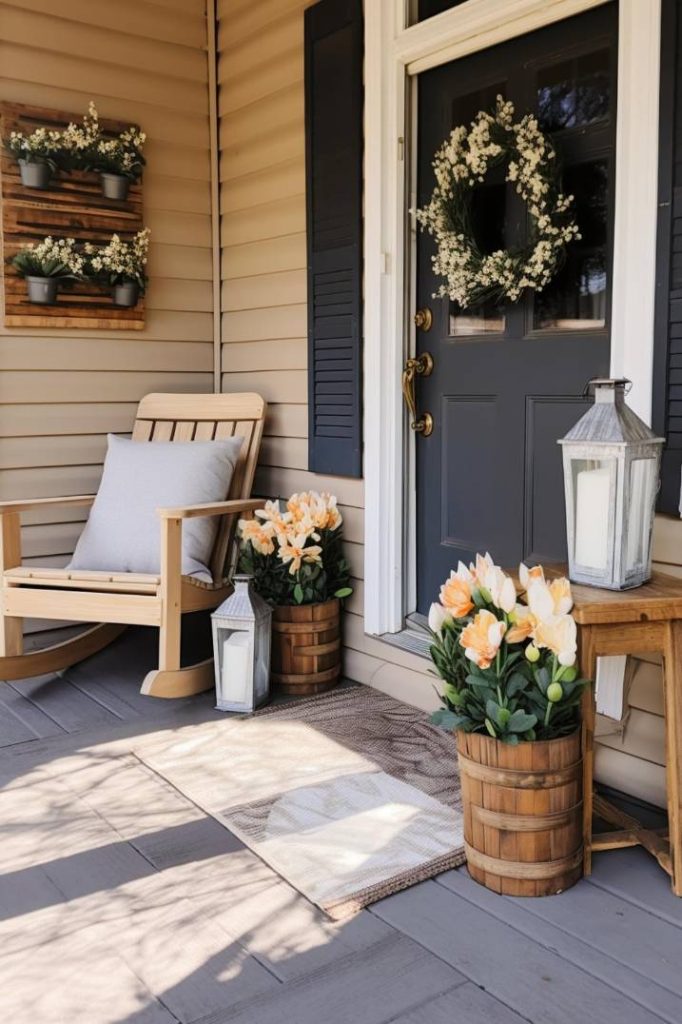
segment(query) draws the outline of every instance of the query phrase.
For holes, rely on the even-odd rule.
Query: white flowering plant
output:
[[[87,168],[102,173],[117,174],[135,181],[141,177],[145,164],[143,149],[146,139],[146,134],[133,124],[118,135],[108,138],[100,128],[98,114],[93,102],[89,108],[89,116],[84,119],[84,130],[88,134],[89,140],[85,154],[84,163]]]
[[[433,273],[445,279],[433,297],[448,297],[464,309],[486,301],[517,301],[526,288],[541,292],[564,262],[566,245],[581,236],[571,211],[574,197],[562,192],[556,151],[549,137],[540,130],[536,117],[530,113],[515,123],[513,103],[498,95],[494,113],[480,111],[469,126],[457,126],[436,152],[433,163],[436,185],[428,205],[414,211],[418,224],[435,238],[437,250],[432,259]],[[483,253],[474,237],[471,214],[473,189],[484,181],[489,169],[506,163],[505,180],[512,183],[529,211],[529,242],[523,247]]]
[[[49,236],[38,243],[30,243],[20,249],[10,261],[21,277],[35,276],[40,277],[79,280],[83,278],[85,273],[85,259],[79,251],[73,238],[55,238]]]
[[[441,588],[439,602],[432,604],[428,620],[432,636],[431,657],[443,684],[441,699],[443,706],[431,719],[445,729],[485,733],[506,743],[552,739],[575,732],[579,722],[579,704],[587,681],[577,676],[577,626],[571,611],[573,602],[569,580],[562,578],[546,579],[542,566],[519,566],[520,595],[513,580],[486,554],[467,567],[461,562]]]
[[[136,234],[131,241],[125,241],[117,234],[113,234],[109,242],[101,246],[86,242],[84,248],[89,277],[104,279],[112,286],[128,282],[135,282],[144,294],[147,281],[146,267],[148,256],[150,229],[146,228]]]
[[[62,141],[62,133],[58,130],[39,127],[29,134],[16,131],[12,131],[4,142],[5,149],[18,161],[22,161],[26,163],[46,163],[53,172],[60,163],[60,156],[63,148]]]
[[[292,495],[282,508],[280,501],[267,501],[262,509],[256,510],[254,518],[239,520],[238,527],[240,542],[239,571],[253,576],[255,590],[273,606],[301,605],[348,597],[352,594],[349,565],[342,552],[342,516],[332,495],[311,491]]]

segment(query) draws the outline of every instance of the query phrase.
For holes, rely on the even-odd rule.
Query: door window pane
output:
[[[544,290],[535,294],[533,324],[534,329],[592,330],[606,327],[607,271],[607,229],[609,170],[607,161],[601,160],[568,167],[564,173],[564,191],[575,196],[574,208],[576,218],[582,238],[567,246],[565,264]]]
[[[411,9],[410,24],[417,22],[423,21],[451,8],[458,6],[466,0],[414,0],[411,4]]]
[[[545,132],[554,132],[587,126],[608,117],[611,98],[611,86],[609,64],[609,51],[604,49],[549,66],[540,70],[537,79],[537,99],[539,123]]]
[[[471,232],[481,253],[491,253],[506,246],[505,236],[507,188],[504,181],[505,167],[499,166],[490,170],[484,182],[471,191]],[[504,306],[490,301],[463,309],[455,302],[449,302],[449,335],[454,336],[467,336],[488,333],[502,333],[505,327]],[[498,82],[457,98],[453,103],[452,116],[452,125],[469,124],[481,110],[495,110],[496,96],[505,94],[505,83]]]

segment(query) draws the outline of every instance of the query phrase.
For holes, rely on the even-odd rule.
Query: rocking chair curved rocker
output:
[[[262,503],[250,497],[263,431],[266,403],[258,394],[150,394],[140,401],[133,429],[133,441],[202,441],[239,436],[244,440],[225,502],[159,509],[161,557],[159,575],[27,567],[21,566],[20,514],[25,511],[53,506],[72,507],[92,505],[95,494],[0,503],[0,680],[14,680],[63,670],[107,646],[130,624],[159,627],[159,666],[145,677],[140,692],[153,696],[171,698],[195,694],[213,686],[213,659],[183,668],[179,663],[182,613],[214,609],[231,593],[230,575],[236,558],[235,528],[238,517],[251,515]],[[209,516],[221,517],[210,562],[212,584],[181,575],[181,543],[183,519]],[[23,653],[23,618],[28,616],[51,620],[97,623],[73,639],[30,653]]]

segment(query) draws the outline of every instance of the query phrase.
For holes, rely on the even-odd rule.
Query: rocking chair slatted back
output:
[[[226,499],[250,498],[264,424],[266,403],[259,395],[251,393],[213,395],[171,394],[149,394],[140,402],[132,434],[133,440],[181,442],[219,440],[235,436],[244,438],[241,451]],[[236,525],[236,516],[224,516],[220,522],[209,567],[215,584],[219,585],[224,577]]]

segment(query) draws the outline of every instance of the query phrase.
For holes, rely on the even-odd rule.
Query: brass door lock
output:
[[[433,417],[427,412],[417,417],[415,390],[415,376],[429,376],[433,369],[433,357],[427,352],[416,358],[410,358],[406,361],[402,376],[402,386],[403,396],[410,414],[410,428],[424,437],[428,437],[433,432]]]
[[[433,317],[431,309],[425,306],[417,311],[414,316],[414,322],[417,328],[427,333],[431,329],[433,322]]]

